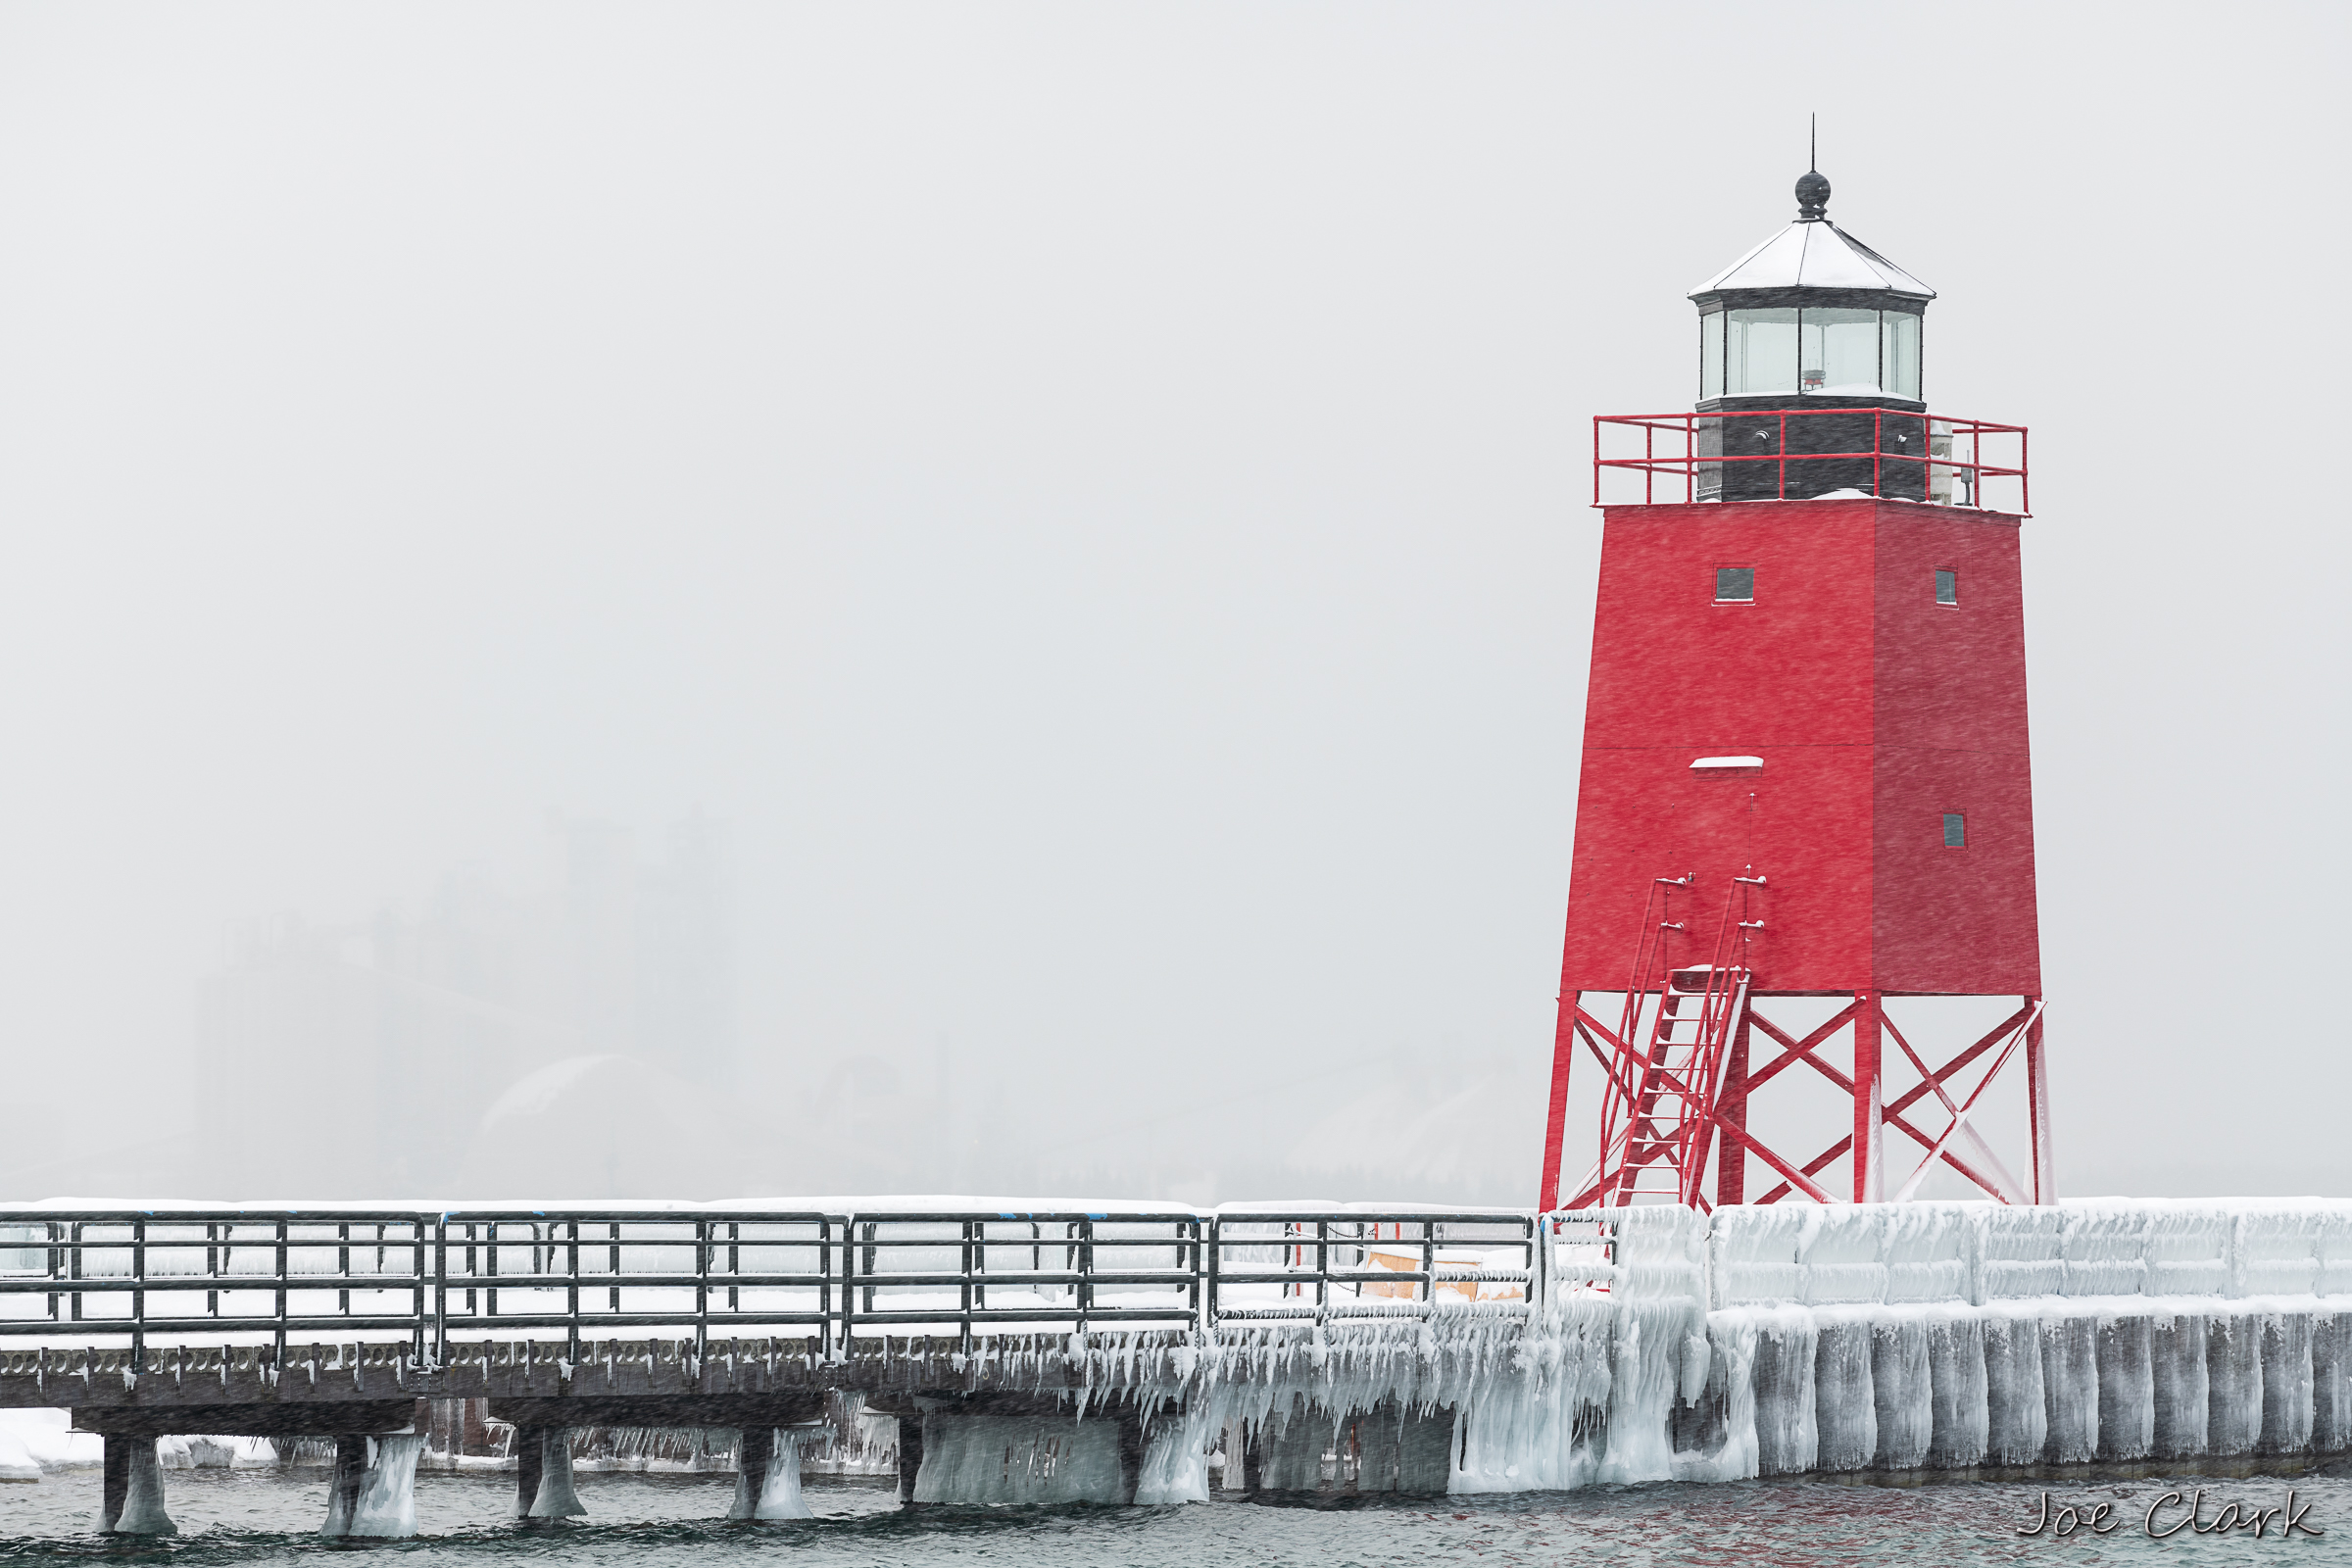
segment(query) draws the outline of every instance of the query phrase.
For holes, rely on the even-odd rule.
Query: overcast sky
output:
[[[551,811],[658,829],[698,808],[730,825],[739,897],[740,1031],[783,1138],[809,1064],[861,1054],[998,1085],[1006,1127],[1121,1125],[1144,1152],[1241,1137],[1216,1096],[1308,1078],[1306,1108],[1358,1083],[1495,1071],[1486,1137],[1534,1183],[1564,905],[1599,519],[1588,507],[1590,416],[1689,407],[1695,351],[1689,289],[1787,221],[1814,110],[1837,220],[1941,292],[1927,320],[1928,398],[1937,409],[2033,425],[2035,510],[2025,534],[2040,896],[2062,1190],[2081,1193],[2352,1192],[2352,1026],[2337,997],[2352,930],[2345,812],[2348,537],[2336,276],[2346,244],[2343,7],[997,6],[599,5],[9,5],[0,17],[0,1085],[11,1120],[109,1136],[173,1124],[189,1077],[195,990],[241,924],[282,910],[340,920],[425,896],[456,864],[514,861]]]

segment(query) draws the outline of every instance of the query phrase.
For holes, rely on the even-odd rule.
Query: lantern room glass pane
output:
[[[1801,390],[1807,394],[1838,396],[1868,396],[1880,393],[1880,312],[1866,310],[1812,308],[1803,311],[1801,325]]]
[[[1724,396],[1725,361],[1725,312],[1715,312],[1701,316],[1702,343],[1701,387],[1699,396],[1703,400]]]
[[[1791,309],[1728,311],[1726,354],[1726,396],[1740,396],[1789,394],[1797,390],[1797,310]]]
[[[1910,312],[1882,312],[1882,352],[1886,394],[1916,401],[1921,397],[1921,317]]]

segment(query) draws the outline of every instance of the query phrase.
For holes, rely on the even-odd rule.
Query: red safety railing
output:
[[[1658,477],[1681,478],[1685,502],[1721,497],[1728,472],[1761,464],[1772,467],[1770,491],[1743,485],[1736,499],[1804,499],[1815,493],[1805,488],[1790,496],[1789,468],[1797,465],[1802,480],[1809,465],[1869,462],[1868,495],[1925,501],[1936,504],[2030,514],[2026,427],[1949,416],[1865,408],[1793,408],[1672,414],[1593,416],[1593,505],[1601,505],[1604,469],[1640,473],[1642,503],[1653,504]],[[1845,420],[1843,427],[1858,435],[1867,419],[1867,447],[1830,440],[1826,450],[1807,450],[1805,420]],[[2016,508],[1991,508],[1985,494],[1987,481],[2016,481]],[[1887,495],[1890,471],[1919,480],[1920,495]],[[1640,454],[1607,450],[1638,431]],[[1995,448],[2014,437],[2014,462],[1994,461],[2010,455]],[[1702,478],[1715,480],[1713,495],[1700,496]],[[1769,450],[1739,451],[1745,439]],[[1925,454],[1911,444],[1924,434]],[[1800,445],[1791,450],[1792,423]]]

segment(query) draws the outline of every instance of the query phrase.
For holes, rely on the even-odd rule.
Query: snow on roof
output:
[[[1794,287],[1884,290],[1891,294],[1924,299],[1936,297],[1934,290],[1825,219],[1799,220],[1774,235],[1691,292],[1693,296],[1722,290]]]

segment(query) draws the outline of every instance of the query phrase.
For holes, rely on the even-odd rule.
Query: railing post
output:
[[[433,1255],[433,1277],[434,1324],[433,1347],[434,1363],[436,1367],[447,1367],[447,1319],[448,1290],[447,1273],[448,1228],[447,1215],[437,1216],[434,1225]]]
[[[1202,1326],[1201,1250],[1200,1243],[1202,1226],[1199,1216],[1195,1215],[1188,1222],[1189,1229],[1186,1233],[1190,1243],[1190,1253],[1188,1305],[1193,1315],[1197,1330]]]
[[[340,1315],[350,1316],[350,1250],[349,1246],[350,1226],[347,1220],[338,1224],[337,1273],[341,1283],[338,1288],[338,1310]]]
[[[70,1223],[70,1252],[68,1262],[70,1279],[77,1284],[84,1274],[84,1223],[77,1220]],[[83,1319],[83,1297],[79,1289],[70,1292],[72,1321],[78,1322]]]
[[[851,1214],[844,1217],[842,1234],[841,1319],[842,1323],[841,1349],[845,1358],[850,1352],[853,1343],[857,1311],[856,1280],[857,1264],[857,1216]]]
[[[1318,1323],[1322,1320],[1329,1306],[1329,1220],[1319,1218],[1316,1223],[1316,1269],[1315,1299]]]
[[[827,1359],[831,1358],[835,1344],[833,1328],[832,1236],[833,1220],[831,1216],[823,1216],[818,1220],[819,1285],[820,1349]]]
[[[973,1274],[975,1222],[966,1219],[960,1226],[962,1241],[960,1249],[960,1346],[967,1353],[971,1347],[975,1288]]]
[[[273,1241],[275,1324],[273,1371],[282,1375],[287,1335],[289,1261],[288,1240],[289,1224],[283,1217],[275,1221]]]
[[[141,1218],[133,1220],[131,1228],[132,1280],[131,1302],[131,1370],[134,1375],[144,1372],[145,1327],[145,1220]]]
[[[710,1268],[712,1249],[711,1224],[708,1218],[698,1217],[695,1222],[696,1240],[696,1300],[695,1345],[699,1378],[701,1363],[707,1352],[709,1322]]]
[[[1206,1299],[1206,1326],[1213,1334],[1221,1318],[1221,1272],[1222,1264],[1221,1214],[1212,1214],[1207,1222]]]
[[[1079,1276],[1076,1293],[1077,1332],[1082,1335],[1087,1332],[1087,1319],[1094,1302],[1092,1275],[1094,1271],[1094,1236],[1092,1218],[1085,1218],[1074,1223],[1077,1234],[1077,1272]]]
[[[575,1366],[580,1358],[580,1293],[579,1221],[575,1218],[567,1223],[566,1257],[566,1275],[567,1357]]]
[[[420,1370],[426,1366],[429,1345],[429,1316],[427,1298],[427,1253],[424,1217],[418,1213],[411,1218],[411,1267],[413,1313],[416,1325],[412,1340],[412,1359]]]
[[[1547,1307],[1550,1294],[1550,1272],[1553,1261],[1554,1244],[1553,1221],[1549,1215],[1540,1213],[1532,1218],[1529,1266],[1530,1277],[1528,1296],[1531,1313],[1541,1313]]]

